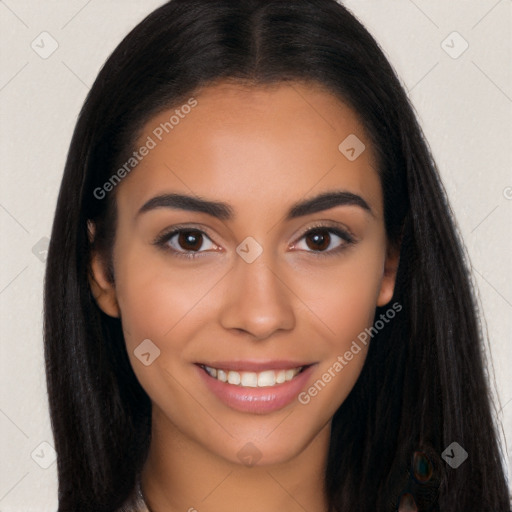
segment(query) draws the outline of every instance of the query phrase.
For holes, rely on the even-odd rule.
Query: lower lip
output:
[[[260,414],[269,413],[283,408],[292,402],[304,388],[313,370],[314,365],[310,365],[290,381],[270,387],[255,388],[238,386],[222,382],[206,373],[204,369],[199,366],[197,368],[201,377],[210,391],[225,404],[229,407],[238,411]]]

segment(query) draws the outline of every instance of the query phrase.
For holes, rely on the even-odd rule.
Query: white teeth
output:
[[[271,386],[275,385],[276,381],[276,376],[274,371],[270,370],[268,371],[264,371],[258,374],[257,382],[259,387]]]
[[[233,371],[229,371],[227,376],[227,380],[229,384],[233,384],[236,385],[240,384],[241,378],[240,374],[237,372]]]
[[[302,367],[284,370],[267,370],[260,372],[247,372],[227,371],[207,366],[203,367],[209,375],[222,382],[226,382],[232,385],[255,388],[256,387],[271,387],[292,380],[302,369]]]
[[[242,372],[241,375],[241,385],[245,387],[258,387],[258,376],[256,373],[252,372]]]
[[[294,369],[289,369],[285,371],[285,379],[286,381],[290,380],[295,376]]]

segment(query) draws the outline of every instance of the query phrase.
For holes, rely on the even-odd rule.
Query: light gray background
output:
[[[52,462],[52,437],[47,406],[42,345],[42,290],[44,270],[44,238],[49,236],[61,176],[70,139],[81,105],[102,64],[124,35],[163,1],[159,0],[71,0],[63,1],[0,0],[1,65],[0,70],[1,146],[1,176],[0,205],[1,247],[0,292],[1,322],[0,461],[0,512],[56,511],[56,464]],[[495,403],[502,429],[512,443],[512,347],[511,210],[512,206],[511,143],[511,0],[369,0],[345,2],[379,41],[409,92],[441,172],[473,266],[473,280],[478,289],[491,344],[495,378],[490,383],[499,391]],[[42,52],[50,51],[53,37],[59,48],[44,60],[30,45]],[[504,449],[510,475],[512,448]],[[466,40],[469,46],[459,57]]]

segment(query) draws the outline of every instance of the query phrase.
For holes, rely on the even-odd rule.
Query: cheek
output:
[[[181,340],[186,340],[183,330],[193,330],[198,324],[195,318],[197,314],[204,311],[204,304],[208,302],[207,297],[208,293],[219,279],[218,272],[213,268],[194,271],[185,271],[186,261],[181,268],[169,262],[169,256],[150,254],[144,249],[132,248],[125,251],[122,258],[116,263],[116,289],[127,346],[133,348],[144,339],[166,340],[166,348],[179,352]],[[180,331],[180,336],[175,335]]]
[[[190,396],[183,392],[183,385],[193,377],[190,363],[187,359],[187,354],[190,349],[190,341],[199,337],[200,333],[210,321],[214,288],[222,274],[211,268],[194,272],[181,270],[174,264],[170,264],[167,256],[155,256],[144,249],[126,248],[121,259],[116,262],[116,289],[126,346],[132,367],[139,382],[154,402],[171,417],[180,419],[183,424],[195,424],[204,421],[200,411],[190,406]],[[149,353],[149,365],[144,360],[141,354]]]
[[[296,279],[292,289],[297,290],[297,294],[314,314],[317,320],[317,324],[330,348],[340,350],[366,328],[372,324],[383,274],[384,251],[381,245],[376,243],[368,244],[359,250],[350,252],[344,255],[334,263],[324,263],[320,262],[301,272],[296,272]]]
[[[321,339],[315,350],[320,362],[314,376],[299,401],[311,413],[326,421],[332,416],[351,391],[360,374],[366,358],[371,338],[368,333],[373,324],[378,294],[382,277],[384,252],[380,244],[369,244],[365,249],[351,255],[327,272],[319,266],[307,273],[308,277],[300,288],[298,293],[314,314],[308,316],[318,327]]]

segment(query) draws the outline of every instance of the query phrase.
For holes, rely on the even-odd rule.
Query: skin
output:
[[[317,85],[292,83],[257,88],[222,82],[204,88],[194,96],[199,102],[117,187],[118,223],[113,254],[115,286],[108,282],[100,254],[93,254],[91,287],[103,312],[122,319],[127,349],[134,371],[153,404],[153,433],[149,456],[142,473],[142,489],[152,511],[234,511],[326,511],[322,477],[328,451],[331,419],[358,379],[368,350],[364,347],[306,406],[295,400],[282,409],[266,414],[239,412],[222,403],[199,379],[195,363],[234,359],[253,360],[291,359],[316,363],[305,390],[324,374],[365,328],[372,326],[376,306],[387,305],[392,297],[398,260],[397,252],[388,244],[384,227],[382,191],[370,142],[354,111]],[[219,220],[207,214],[161,207],[136,215],[141,206],[156,195],[173,192],[229,203],[235,215],[231,220]],[[345,190],[364,198],[372,213],[356,205],[342,205],[290,220],[284,218],[293,203],[332,190]],[[185,223],[206,233],[195,245],[202,253],[195,259],[180,258],[153,243],[159,234]],[[367,147],[355,161],[349,161],[337,148],[349,134],[355,134]],[[133,352],[148,337],[162,351],[150,366],[142,365]],[[238,245],[250,235],[264,250],[256,260],[249,264],[235,252]],[[244,465],[237,455],[248,441],[254,444],[262,457],[252,468]],[[174,109],[150,119],[140,136],[141,145],[160,123],[168,120]],[[328,242],[318,250],[312,235],[302,236],[319,223],[328,227],[320,231]],[[334,225],[351,232],[357,241],[350,245],[327,230]],[[172,247],[185,253],[191,246],[180,246],[175,235]]]

